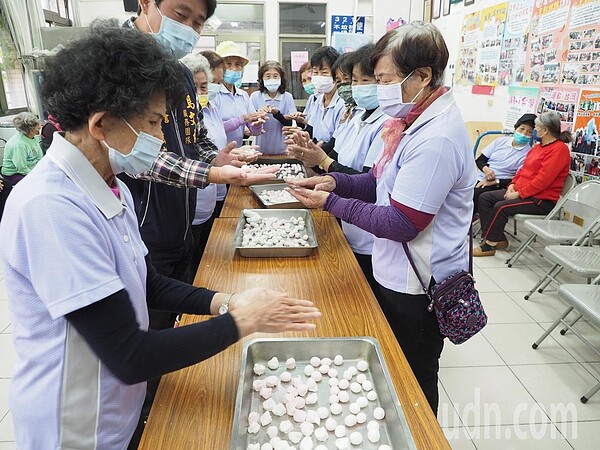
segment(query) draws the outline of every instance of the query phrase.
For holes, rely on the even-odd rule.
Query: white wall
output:
[[[116,18],[124,21],[136,13],[125,13],[122,0],[73,0],[73,5],[76,10],[76,14],[77,19],[75,25],[78,26],[88,26],[95,18]]]
[[[471,86],[464,86],[454,85],[454,96],[465,121],[491,121],[505,123],[508,101],[508,86],[497,86],[493,96],[471,94]],[[443,34],[450,53],[448,68],[446,72],[446,85],[451,86],[459,48],[460,34],[464,15],[475,11],[479,11],[489,6],[501,3],[501,0],[477,0],[475,4],[465,7],[463,3],[451,5],[451,13],[447,16],[443,16],[433,21]]]

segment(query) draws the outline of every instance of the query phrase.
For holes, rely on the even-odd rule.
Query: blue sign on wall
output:
[[[353,31],[352,27],[353,23],[353,16],[339,15],[332,15],[331,30],[332,33],[336,32],[345,33],[352,33]],[[357,17],[356,30],[353,32],[360,34],[364,34],[365,30],[365,17]]]

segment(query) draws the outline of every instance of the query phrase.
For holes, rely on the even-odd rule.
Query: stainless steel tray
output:
[[[318,245],[315,233],[314,224],[309,210],[303,209],[255,209],[249,211],[254,211],[258,213],[263,217],[274,217],[284,219],[288,219],[292,217],[301,217],[305,220],[306,233],[309,237],[308,242],[310,246],[302,247],[242,247],[242,231],[246,223],[246,219],[243,210],[240,215],[234,236],[234,246],[239,252],[240,256],[247,257],[302,257],[309,256]]]
[[[266,184],[260,185],[250,186],[250,189],[259,203],[265,208],[270,209],[293,209],[304,208],[304,205],[300,202],[296,200],[292,202],[280,203],[270,203],[261,198],[260,194],[264,191],[277,191],[286,189],[288,185],[280,183],[275,184]]]
[[[367,416],[367,422],[348,428],[348,433],[359,430],[364,436],[363,442],[359,447],[365,450],[377,449],[381,445],[388,444],[393,450],[404,449],[416,450],[416,447],[394,388],[377,340],[370,337],[345,338],[254,339],[246,343],[244,348],[237,394],[230,450],[246,450],[249,444],[270,442],[266,430],[271,425],[278,425],[283,420],[290,420],[294,425],[294,431],[299,431],[299,426],[286,414],[280,418],[272,414],[273,422],[255,434],[248,434],[248,415],[254,411],[262,414],[263,410],[262,406],[263,398],[253,390],[252,384],[255,379],[263,379],[269,375],[279,375],[286,370],[285,363],[286,359],[292,357],[296,359],[296,369],[289,371],[292,375],[300,375],[306,380],[303,370],[312,356],[333,358],[340,353],[344,358],[343,366],[335,366],[341,379],[344,370],[351,366],[355,366],[359,360],[365,360],[368,364],[367,379],[371,380],[378,397],[376,401],[370,401],[367,407],[362,410]],[[385,419],[378,421],[380,425],[381,441],[376,444],[369,442],[366,436],[366,425],[373,417],[373,409],[378,406],[384,408],[386,414]],[[319,383],[318,403],[305,409],[321,406],[329,406],[329,393],[328,376],[323,376],[323,380]],[[348,413],[348,406],[359,394],[350,393],[350,402],[344,406],[341,415],[333,416],[338,423],[343,423],[343,419]],[[314,444],[323,444],[329,449],[335,449],[336,436],[330,431],[328,440],[322,443],[313,438]],[[253,368],[255,363],[263,363],[266,368],[265,374],[260,377],[254,374]],[[274,355],[279,361],[279,369],[270,371],[266,364]],[[278,437],[286,437],[280,430]],[[279,393],[274,389],[273,397]],[[325,423],[322,419],[320,427]]]
[[[304,173],[304,177],[308,179],[308,173],[306,167],[303,162],[297,159],[293,158],[275,158],[261,157],[252,163],[253,164],[280,165],[284,163],[293,164],[300,164],[302,172]],[[269,180],[255,183],[255,185],[269,184],[276,183],[284,183],[284,179],[278,178],[274,180]]]

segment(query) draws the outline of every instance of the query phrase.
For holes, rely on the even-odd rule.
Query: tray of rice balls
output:
[[[303,209],[243,209],[240,215],[234,236],[234,245],[240,256],[247,257],[304,257],[310,255],[317,245],[313,220],[309,210]]]
[[[272,209],[272,208],[281,209],[296,209],[304,207],[302,203],[300,202],[288,192],[286,191],[287,185],[282,183],[276,184],[267,184],[250,186],[250,189],[255,197],[263,208]]]
[[[259,158],[254,162],[247,165],[251,168],[261,168],[270,167],[274,165],[278,166],[280,169],[275,180],[271,180],[255,183],[259,185],[262,184],[283,183],[287,179],[299,179],[308,178],[307,170],[305,166],[301,161],[294,158]]]
[[[245,343],[238,387],[230,450],[290,450],[347,450],[359,448],[366,450],[416,449],[377,340],[370,337],[338,338],[256,339]]]

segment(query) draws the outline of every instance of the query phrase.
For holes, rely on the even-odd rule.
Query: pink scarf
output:
[[[424,110],[428,108],[435,100],[448,91],[446,87],[442,86],[435,90],[431,94],[415,104],[409,114],[404,118],[392,118],[384,122],[381,135],[384,142],[384,149],[380,157],[374,165],[373,170],[376,178],[380,178],[386,166],[392,159],[407,128],[414,123]]]

